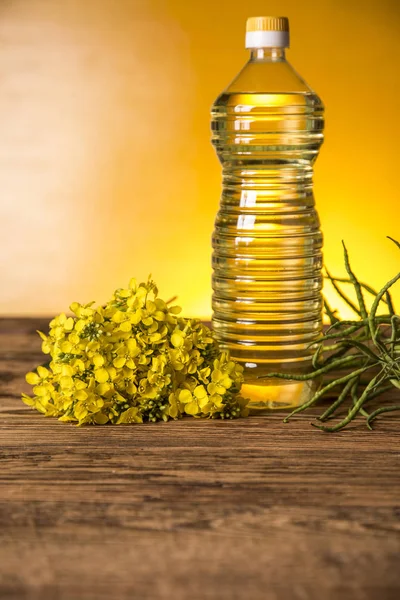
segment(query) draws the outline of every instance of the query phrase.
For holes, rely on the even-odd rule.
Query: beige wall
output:
[[[242,44],[245,17],[265,12],[288,14],[293,30],[290,60],[321,95],[327,106],[326,143],[316,166],[316,194],[326,241],[325,259],[333,271],[342,271],[340,239],[346,239],[355,267],[363,278],[378,286],[399,269],[400,255],[383,237],[387,234],[400,238],[397,180],[399,123],[398,114],[399,6],[397,2],[320,0],[317,11],[315,1],[255,1],[245,5],[240,1],[84,0],[3,0],[0,4],[0,269],[1,273],[0,314],[49,314],[66,309],[72,301],[105,300],[114,287],[125,285],[132,275],[143,279],[151,271],[165,298],[177,293],[186,313],[204,316],[210,313],[210,237],[220,189],[220,169],[209,141],[209,106],[247,58]]]

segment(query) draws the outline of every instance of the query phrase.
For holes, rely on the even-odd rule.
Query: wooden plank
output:
[[[0,320],[0,599],[94,598],[231,599],[357,600],[398,599],[400,591],[399,557],[400,547],[400,477],[399,460],[400,418],[384,418],[371,434],[361,423],[335,435],[324,434],[309,427],[310,414],[302,415],[285,426],[279,413],[230,422],[186,420],[165,424],[134,426],[80,428],[42,417],[20,403],[19,393],[26,390],[23,374],[40,361],[40,341],[34,332],[46,324],[33,320]]]

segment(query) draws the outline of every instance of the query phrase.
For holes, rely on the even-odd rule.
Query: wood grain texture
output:
[[[45,327],[45,320],[0,320],[0,599],[159,599],[368,600],[397,600],[400,596],[399,554],[400,550],[400,420],[395,416],[381,419],[371,434],[361,422],[338,434],[328,435],[309,427],[310,414],[302,415],[284,426],[281,413],[229,422],[186,420],[165,424],[134,426],[80,428],[42,417],[21,404],[20,393],[28,390],[23,374],[40,362],[40,341],[34,330]]]

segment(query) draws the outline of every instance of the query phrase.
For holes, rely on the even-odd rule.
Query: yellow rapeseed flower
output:
[[[138,284],[136,280],[131,280],[128,287],[116,290],[108,304],[96,307],[91,303],[83,305],[75,302],[71,305],[72,317],[62,313],[51,321],[48,335],[40,332],[43,353],[50,355],[49,367],[41,366],[26,375],[26,379],[33,387],[33,397],[23,394],[22,398],[25,403],[46,416],[54,416],[65,422],[74,422],[80,425],[95,424],[100,425],[151,422],[180,418],[186,414],[201,417],[226,419],[246,415],[246,401],[239,395],[244,370],[225,353],[221,353],[210,329],[196,319],[186,319],[179,316],[181,309],[177,306],[170,306],[158,296],[158,289],[150,277],[147,282]]]

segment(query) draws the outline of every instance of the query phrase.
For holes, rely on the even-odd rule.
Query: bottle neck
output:
[[[257,48],[251,49],[251,55],[250,60],[254,62],[278,62],[286,60],[285,52],[285,48],[279,47],[267,47],[265,48]]]

